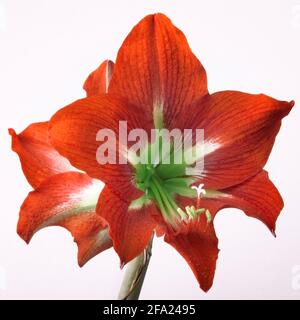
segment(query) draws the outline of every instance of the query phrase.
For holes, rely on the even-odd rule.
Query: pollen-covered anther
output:
[[[206,217],[207,221],[207,223],[211,222],[212,218],[209,210],[204,208],[199,208],[197,209],[193,206],[186,206],[185,209],[185,211],[182,209],[178,207],[177,210],[178,213],[183,221],[189,221],[193,220],[201,214],[204,213]]]
[[[209,210],[207,209],[206,208],[205,213],[207,221],[207,223],[210,223],[212,220],[212,216]]]

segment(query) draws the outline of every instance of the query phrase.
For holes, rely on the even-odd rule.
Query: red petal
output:
[[[101,193],[97,207],[97,213],[109,223],[110,235],[113,242],[113,245],[120,258],[122,266],[133,259],[137,256],[142,253],[145,248],[148,244],[156,224],[156,220],[155,216],[156,212],[154,205],[150,205],[142,208],[133,210],[133,209],[128,210],[128,203],[120,199],[106,186]]]
[[[67,228],[72,234],[79,248],[78,260],[80,265],[82,265],[98,253],[110,247],[111,243],[106,230],[107,226],[103,219],[95,213],[95,208],[99,194],[101,190],[101,183],[88,177],[86,174],[75,172],[68,172],[55,175],[45,181],[34,191],[30,192],[22,205],[17,230],[21,238],[28,243],[35,232],[47,226],[61,226]]]
[[[270,229],[273,234],[275,234],[276,221],[284,205],[282,198],[277,189],[268,177],[268,173],[266,171],[262,171],[254,177],[239,185],[219,191],[221,192],[213,199],[205,199],[206,203],[216,200],[223,203],[222,207],[232,207],[241,209],[249,216],[259,219]]]
[[[112,247],[112,242],[109,236],[109,232],[105,222],[94,212],[90,213],[81,214],[78,216],[74,216],[64,220],[57,225],[64,227],[70,231],[74,238],[74,239],[78,246],[78,263],[80,267],[81,267],[92,258],[97,255],[103,251]]]
[[[165,236],[165,241],[171,245],[180,253],[190,266],[201,288],[206,292],[212,287],[219,250],[218,247],[218,240],[215,233],[214,227],[212,222],[207,224],[205,216],[203,215],[197,219],[182,225],[182,229],[175,234],[169,231]]]
[[[245,212],[248,216],[256,218],[263,222],[275,236],[275,231],[276,221],[284,205],[281,195],[275,186],[270,180],[266,171],[261,171],[260,173],[238,185],[211,193],[209,190],[203,199],[201,197],[200,207],[209,209],[214,216],[218,211],[224,208],[238,208]],[[183,207],[192,205],[196,206],[196,200],[187,198],[179,197]]]
[[[9,132],[12,137],[12,150],[16,152],[19,156],[23,171],[29,183],[35,188],[43,181],[53,175],[63,172],[74,170],[75,168],[71,166],[68,160],[62,157],[51,145],[48,138],[48,122],[33,123],[21,133],[18,136],[13,129],[9,129]]]
[[[147,122],[145,117],[143,125],[137,119],[139,115],[138,108],[132,106],[119,99],[108,96],[93,96],[79,100],[64,108],[57,112],[52,118],[50,122],[50,134],[51,142],[62,155],[69,159],[74,166],[88,173],[89,176],[100,179],[113,188],[115,193],[123,194],[123,197],[129,196],[135,198],[141,193],[136,190],[132,182],[133,176],[133,169],[130,164],[119,164],[117,156],[117,164],[99,164],[96,158],[97,150],[101,144],[96,138],[97,134],[100,129],[108,129],[113,131],[116,136],[116,153],[118,153],[119,121],[127,121],[128,131],[135,128],[143,128],[147,129]],[[150,124],[148,120],[148,129]]]
[[[243,210],[247,215],[258,219],[265,223],[274,235],[275,233],[275,226],[277,218],[283,207],[283,201],[277,189],[269,179],[267,172],[263,171],[254,177],[239,185],[226,189],[220,191],[213,196],[212,193],[207,193],[206,198],[201,198],[200,207],[208,209],[214,218],[217,212],[223,208],[233,207]],[[165,240],[173,246],[186,260],[190,266],[199,282],[202,289],[206,291],[211,287],[213,280],[218,252],[217,245],[218,241],[214,231],[213,222],[207,223],[205,215],[201,215],[198,219],[186,224],[182,224],[182,228],[176,233],[172,232],[166,226],[160,229],[160,232],[166,232]],[[181,197],[176,200],[180,203],[181,208],[192,205],[196,206],[196,199],[192,199]]]
[[[205,140],[217,144],[217,149],[207,155],[204,160],[204,170],[200,181],[205,184],[205,188],[220,189],[229,187],[242,182],[261,171],[269,156],[281,124],[281,119],[289,113],[294,104],[276,100],[264,95],[253,95],[239,92],[229,91],[225,91],[216,93],[207,98],[203,104],[198,108],[198,113],[191,119],[193,123],[186,124],[188,128],[203,128]]]
[[[207,86],[206,73],[201,64],[192,52],[183,33],[175,27],[167,17],[161,14],[156,14],[147,16],[138,24],[134,27],[125,40],[119,51],[116,62],[112,79],[109,88],[109,92],[123,96],[135,105],[141,105],[146,109],[145,112],[152,115],[153,108],[158,107],[163,107],[165,118],[164,116],[166,126],[175,124],[186,111],[184,108],[190,105],[208,93]]]
[[[107,93],[108,89],[108,86],[112,76],[114,65],[113,61],[107,60],[106,60],[95,70],[89,75],[85,82],[83,87],[87,94],[87,96],[95,95],[100,94]]]

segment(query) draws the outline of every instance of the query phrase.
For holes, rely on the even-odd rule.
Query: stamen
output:
[[[185,220],[186,218],[186,212],[185,212],[180,208],[178,206],[177,211],[179,214],[182,220]]]
[[[199,208],[197,209],[193,206],[186,206],[184,211],[180,208],[178,206],[177,210],[183,221],[189,220],[193,220],[198,216],[203,213],[205,213],[207,219],[207,223],[211,221],[211,216],[208,209],[203,208]]]
[[[212,217],[210,212],[207,208],[205,211],[205,213],[207,221],[207,223],[210,223],[212,221]]]

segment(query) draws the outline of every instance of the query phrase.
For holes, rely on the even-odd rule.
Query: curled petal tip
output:
[[[200,282],[199,281],[199,286],[201,290],[202,290],[206,293],[210,290],[213,284],[213,281],[206,281],[208,280]]]
[[[120,264],[120,269],[122,270],[124,267],[126,263],[123,261],[121,261]]]
[[[293,101],[292,99],[289,103],[290,107],[294,107],[295,103],[294,99]]]
[[[18,233],[18,234],[23,241],[28,245],[30,242],[31,238],[27,237],[23,234],[19,232]]]
[[[78,266],[81,268],[87,263],[89,259],[88,259],[85,257],[81,255],[80,256],[80,251],[78,251],[77,260]],[[75,239],[74,242],[76,243]]]
[[[10,128],[9,127],[8,132],[11,136],[16,136],[16,133],[14,129]]]
[[[28,245],[30,242],[31,238],[27,237],[23,234],[19,232],[18,233],[19,237]]]
[[[26,224],[22,218],[19,218],[18,224],[17,226],[17,230],[16,230],[19,237],[27,244],[29,244],[33,235],[33,233],[29,231],[28,230]],[[23,213],[23,212],[21,210],[20,215],[21,217]]]
[[[275,230],[276,229],[271,229],[272,236],[273,235],[276,239],[277,236]]]
[[[78,265],[81,269],[86,263],[87,262],[79,259],[78,259]]]
[[[206,293],[210,290],[211,286],[210,287],[202,286],[200,284],[200,288]]]

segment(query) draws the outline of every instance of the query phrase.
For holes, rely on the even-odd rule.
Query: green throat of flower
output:
[[[149,145],[141,153],[140,157],[144,157],[148,160],[146,164],[140,163],[134,165],[135,171],[135,183],[137,188],[144,192],[143,196],[131,202],[129,209],[138,209],[145,205],[154,202],[159,209],[165,221],[174,228],[183,221],[189,221],[195,218],[201,214],[205,214],[208,222],[212,219],[208,210],[204,208],[196,208],[192,205],[181,209],[176,197],[181,196],[191,198],[191,203],[195,203],[195,199],[200,196],[196,187],[190,187],[196,180],[193,176],[186,175],[188,165],[184,163],[178,164],[173,160],[176,159],[174,148],[171,143],[168,150],[170,162],[166,163],[162,161],[165,155],[161,148],[162,142],[161,137],[154,143]],[[153,165],[150,159],[157,159]]]

